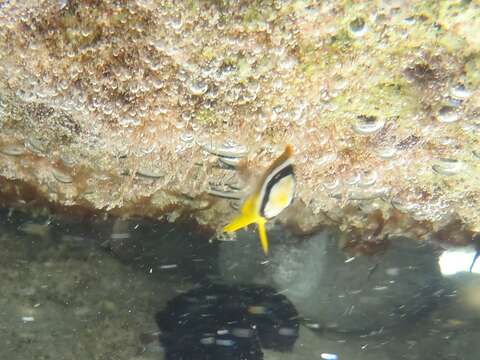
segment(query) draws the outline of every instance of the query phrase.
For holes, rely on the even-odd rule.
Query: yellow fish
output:
[[[262,177],[254,192],[247,197],[244,202],[241,209],[241,214],[224,227],[224,232],[234,232],[253,223],[258,225],[261,243],[265,255],[267,255],[269,247],[265,226],[266,221],[275,217],[292,203],[295,193],[296,184],[293,166],[293,149],[291,145],[287,145],[282,155],[273,162]]]

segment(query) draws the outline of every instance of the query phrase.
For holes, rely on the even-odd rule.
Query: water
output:
[[[192,225],[179,226],[142,219],[119,220],[111,218],[78,219],[30,215],[5,209],[0,212],[0,321],[0,359],[129,359],[164,359],[167,352],[154,316],[165,309],[168,302],[194,289],[217,292],[195,302],[193,310],[215,295],[220,302],[226,291],[210,287],[220,283],[237,291],[229,301],[230,306],[240,297],[240,304],[249,303],[247,316],[270,316],[280,320],[288,307],[267,302],[262,292],[252,293],[252,288],[274,287],[297,310],[298,336],[291,351],[279,351],[281,343],[269,348],[261,347],[264,359],[476,359],[480,329],[480,267],[474,267],[472,273],[468,272],[473,250],[451,251],[442,254],[436,245],[423,245],[409,239],[394,239],[391,246],[380,255],[352,257],[339,250],[337,232],[323,232],[300,240],[280,229],[269,230],[272,246],[270,258],[263,257],[254,231],[240,232],[237,241],[209,241],[211,234],[200,234]],[[240,338],[248,344],[255,331],[271,331],[258,326],[251,330],[244,324],[229,330],[219,325],[216,333],[201,337],[203,346],[221,346],[223,351]],[[296,330],[290,326],[279,326],[274,339],[289,339]],[[191,359],[201,359],[197,350],[192,346]],[[235,359],[233,353],[226,351],[222,359]],[[226,314],[214,308],[213,314],[220,318]],[[249,358],[262,359],[259,352]]]

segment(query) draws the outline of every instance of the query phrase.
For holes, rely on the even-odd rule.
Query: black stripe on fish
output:
[[[262,200],[260,208],[260,213],[263,217],[268,218],[265,213],[265,209],[270,200],[270,196],[273,188],[277,184],[284,178],[290,176],[293,178],[294,185],[295,187],[295,179],[293,165],[289,164],[289,165],[279,169],[276,174],[273,175],[264,186],[264,190],[262,194],[261,193]],[[288,206],[293,202],[293,193],[289,201]]]

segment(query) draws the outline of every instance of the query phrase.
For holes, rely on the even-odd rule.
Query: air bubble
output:
[[[86,38],[92,35],[93,33],[93,29],[89,28],[83,28],[81,31],[81,35]]]
[[[279,65],[281,69],[289,71],[294,69],[295,67],[298,63],[297,59],[292,56],[291,56],[282,60]]]
[[[416,21],[415,17],[411,16],[406,18],[402,21],[407,25],[413,25],[417,22]]]
[[[440,122],[445,123],[450,123],[455,122],[459,119],[459,115],[458,114],[453,107],[449,106],[443,106],[438,112],[437,118]]]
[[[194,138],[194,136],[192,132],[184,132],[186,133],[182,133],[180,137],[181,141],[188,143],[192,142]]]
[[[360,190],[352,190],[348,191],[347,196],[350,200],[371,200],[382,197],[383,196],[388,193],[388,189],[384,187],[380,188],[376,188],[367,190],[368,189]]]
[[[149,66],[149,68],[153,71],[158,71],[162,69],[162,63],[158,62],[152,62]]]
[[[467,122],[462,124],[462,128],[465,132],[469,133],[476,134],[479,132],[480,132],[480,121],[475,121],[475,120],[472,122]]]
[[[459,84],[451,88],[450,93],[452,96],[458,99],[465,99],[471,96],[471,92],[465,88],[466,87],[462,84]]]
[[[182,119],[176,122],[175,123],[175,128],[180,130],[185,128],[185,123],[189,123],[188,122],[190,118],[191,117],[186,118],[185,119],[184,114],[181,115]]]
[[[237,168],[240,163],[240,158],[230,158],[220,157],[219,160],[222,165],[226,168]]]
[[[150,167],[144,166],[146,167],[142,167],[136,171],[136,176],[141,177],[149,179],[157,179],[162,177],[166,175],[165,174],[160,168],[156,168]]]
[[[357,116],[356,122],[353,127],[354,131],[359,134],[363,135],[367,135],[372,134],[382,129],[386,123],[382,120],[374,116],[362,116]]]
[[[182,144],[178,144],[175,148],[175,153],[179,154],[180,153],[184,152],[186,150],[186,146]]]
[[[73,179],[70,175],[63,172],[57,169],[52,169],[52,173],[55,179],[60,182],[63,183],[68,184],[73,182]]]
[[[191,126],[191,128],[193,132],[197,132],[197,131],[201,130],[201,128],[199,124],[197,123],[192,123]]]
[[[460,107],[462,105],[463,101],[464,100],[452,97],[449,97],[447,100],[447,106],[452,106],[450,107],[456,108]]]
[[[394,147],[388,146],[384,146],[386,147],[382,147],[377,150],[377,154],[380,158],[385,159],[391,159],[396,155],[397,151],[398,150]]]
[[[153,87],[157,90],[158,90],[164,87],[164,83],[165,84],[163,80],[159,79],[153,79],[152,82]]]
[[[394,208],[403,213],[409,213],[415,209],[415,204],[404,201],[399,198],[395,198],[391,200],[391,204]]]
[[[34,153],[39,154],[43,154],[46,152],[46,148],[42,141],[39,140],[35,138],[31,138],[26,141],[25,145],[28,149]]]
[[[328,190],[334,190],[339,187],[340,183],[339,179],[338,178],[334,178],[330,181],[327,181],[323,182],[324,187]]]
[[[153,111],[153,113],[157,116],[166,114],[169,111],[163,106],[157,106]]]
[[[25,148],[23,145],[11,144],[0,148],[0,152],[4,154],[4,155],[15,156],[19,156],[24,154],[25,152]]]
[[[157,144],[155,143],[151,143],[153,144],[146,144],[146,146],[145,147],[141,147],[139,148],[139,152],[137,152],[138,156],[141,156],[150,154],[156,150]]]
[[[463,164],[462,162],[455,159],[442,158],[444,159],[440,159],[437,163],[432,166],[432,169],[437,173],[441,175],[444,175],[449,176],[458,174],[463,168]]]
[[[337,158],[337,154],[333,152],[332,153],[328,153],[315,160],[314,162],[316,166],[323,166],[332,162],[336,160]]]
[[[113,112],[113,107],[112,105],[107,103],[103,105],[103,113],[106,115],[111,115]]]
[[[208,89],[208,85],[205,83],[200,81],[198,82],[192,82],[189,87],[190,92],[194,95],[197,96],[199,96],[205,94]]]
[[[141,123],[142,122],[138,119],[130,116],[126,116],[119,119],[119,124],[124,127],[137,126],[139,126]]]
[[[172,58],[176,58],[177,57],[181,54],[181,50],[177,47],[175,46],[171,46],[173,47],[168,47],[165,51],[166,55]]]
[[[438,143],[444,146],[448,146],[454,149],[455,148],[460,148],[460,146],[456,139],[453,138],[448,136],[443,136],[438,138]]]
[[[124,68],[119,68],[118,70],[117,68],[116,74],[119,80],[123,82],[125,82],[131,79],[132,77],[132,76],[129,70]]]
[[[366,171],[361,174],[361,178],[359,184],[360,187],[368,187],[373,186],[376,182],[378,178],[378,173],[374,170],[369,170],[371,171]]]
[[[170,27],[175,30],[179,30],[181,29],[183,25],[183,21],[181,17],[179,17],[172,19],[169,23]]]
[[[60,9],[64,9],[68,4],[69,0],[59,0],[58,3]]]
[[[152,0],[136,0],[137,5],[140,7],[146,8],[147,9],[151,8],[154,4]]]
[[[232,158],[240,158],[245,157],[248,153],[246,146],[240,145],[230,141],[220,146],[210,142],[206,142],[201,145],[204,149],[210,153],[221,157]]]
[[[71,155],[66,154],[62,154],[61,153],[60,158],[64,164],[65,165],[68,167],[72,167],[76,162],[75,158]]]
[[[360,180],[360,174],[356,172],[349,176],[344,179],[345,184],[349,185],[353,185],[357,184]]]
[[[285,90],[285,88],[283,80],[280,78],[278,78],[274,80],[272,86],[273,84],[273,89],[278,92],[283,93]]]
[[[307,105],[306,102],[300,102],[296,107],[293,112],[292,114],[292,118],[295,122],[297,125],[302,126],[304,125],[307,119],[306,113],[306,109]]]
[[[362,37],[367,31],[367,27],[365,22],[364,19],[359,17],[352,21],[349,26],[350,28],[351,33],[356,37]]]

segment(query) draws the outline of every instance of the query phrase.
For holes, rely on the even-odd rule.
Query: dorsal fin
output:
[[[283,153],[276,159],[274,161],[265,172],[262,176],[257,186],[257,192],[258,194],[261,190],[261,189],[265,183],[270,174],[280,167],[293,156],[293,149],[292,145],[288,144],[287,144]]]

